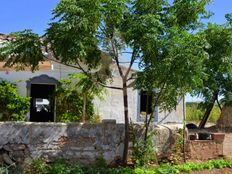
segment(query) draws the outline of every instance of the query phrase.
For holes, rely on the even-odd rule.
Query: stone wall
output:
[[[103,156],[108,164],[113,164],[122,158],[123,151],[124,129],[124,124],[116,124],[115,120],[103,120],[103,122],[98,124],[64,123],[42,123],[20,122],[0,122],[0,163],[3,162],[10,164],[14,162],[21,163],[23,164],[32,161],[32,159],[42,158],[48,162],[61,158],[73,162],[89,164],[94,164],[97,158]],[[170,150],[174,140],[173,133],[179,127],[176,125],[169,125],[163,126],[156,127],[156,133],[155,140],[158,154],[163,154],[167,153],[170,154]]]
[[[232,147],[231,143],[232,137],[232,133],[231,132],[229,133],[225,133],[225,138],[223,144],[223,154],[224,156],[232,161]]]
[[[222,157],[223,153],[223,142],[217,142],[213,140],[194,140],[192,141],[187,141],[186,147],[187,147],[186,149],[188,161],[205,161],[213,159],[218,159],[216,158]]]
[[[103,156],[109,164],[118,158],[122,156],[123,144],[123,131],[124,125],[120,124],[116,125],[114,121],[112,122],[105,122],[101,124],[84,124],[72,123],[68,124],[58,123],[11,123],[13,122],[5,123],[0,123],[0,154],[2,154],[2,160],[10,160],[23,163],[32,159],[42,158],[48,161],[52,161],[55,159],[62,158],[73,162],[88,163],[93,164],[98,157]]]
[[[32,159],[42,158],[48,162],[52,162],[56,159],[65,159],[69,161],[88,164],[95,164],[96,159],[103,156],[107,163],[112,165],[118,162],[122,157],[123,151],[124,129],[124,124],[116,124],[116,120],[103,120],[103,122],[98,124],[65,123],[42,123],[20,122],[0,122],[0,163],[6,163],[11,164],[15,162],[21,164],[31,163]],[[183,125],[169,124],[156,126],[154,140],[157,153],[160,158],[168,158],[173,152],[172,150],[176,143],[182,138],[180,134],[178,136],[178,131]],[[192,141],[187,141],[186,148],[187,156],[189,161],[201,161],[218,158],[219,156],[223,155],[223,142],[219,143],[213,140],[196,140]],[[138,125],[136,130],[141,129],[141,125]]]
[[[33,159],[42,158],[48,162],[52,162],[56,159],[65,159],[71,162],[90,164],[95,164],[96,159],[103,156],[107,163],[112,165],[118,162],[122,157],[123,151],[124,129],[124,124],[116,124],[116,120],[103,120],[103,122],[98,124],[64,123],[42,123],[20,122],[0,122],[0,163],[6,163],[11,164],[15,162],[19,164],[25,164],[30,163]],[[173,152],[173,148],[177,140],[182,138],[178,131],[183,125],[172,124],[158,125],[155,128],[156,135],[154,137],[155,146],[159,159],[168,159]],[[187,157],[189,161],[202,161],[217,158],[223,154],[223,144],[210,140],[196,140],[192,141],[187,141],[186,147]],[[137,130],[141,129],[141,125],[137,125]]]

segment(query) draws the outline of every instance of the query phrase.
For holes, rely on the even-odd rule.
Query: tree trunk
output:
[[[86,110],[87,100],[87,96],[85,92],[83,95],[83,105],[82,118],[82,119],[83,124],[86,120]]]
[[[222,110],[222,108],[220,103],[218,99],[218,96],[216,100],[218,105],[218,106],[220,110],[221,112]]]
[[[126,165],[127,163],[128,152],[129,144],[129,124],[128,109],[128,101],[127,88],[127,84],[125,79],[123,79],[123,96],[124,110],[125,126],[124,144],[123,159],[123,164]]]
[[[207,121],[212,110],[214,106],[215,101],[217,100],[218,94],[219,93],[215,92],[213,94],[211,103],[208,104],[210,105],[208,105],[205,113],[202,120],[201,121],[199,125],[199,128],[204,128]]]
[[[148,107],[149,98],[147,93],[146,104],[146,111],[145,124],[145,128],[144,143],[145,147],[147,143],[147,136],[149,127],[148,118],[148,113],[149,105]],[[152,116],[150,112],[150,118]]]

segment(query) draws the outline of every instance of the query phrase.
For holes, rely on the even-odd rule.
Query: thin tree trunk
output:
[[[128,152],[129,144],[129,124],[128,109],[128,102],[127,87],[126,81],[127,80],[123,79],[123,97],[124,109],[125,125],[125,131],[124,144],[123,159],[123,164],[126,165],[127,163]]]
[[[146,115],[145,124],[145,128],[144,143],[145,147],[147,143],[147,137],[149,125],[148,124],[148,115],[149,105],[148,107],[149,97],[147,92],[146,105]],[[150,118],[152,116],[150,112]]]
[[[218,106],[220,110],[221,112],[222,110],[222,108],[220,103],[218,99],[218,96],[216,100],[218,105]]]
[[[83,95],[83,105],[82,118],[82,119],[83,124],[86,120],[86,111],[87,97],[85,92]]]
[[[202,120],[201,121],[199,125],[199,128],[204,128],[207,121],[212,110],[214,106],[214,104],[217,98],[218,94],[217,92],[214,92],[212,97],[212,101],[211,102],[208,106]]]
[[[185,163],[186,161],[186,152],[185,143],[186,137],[185,133],[186,127],[186,107],[185,100],[185,96],[183,96],[183,136],[182,134],[183,138],[183,148],[182,146],[183,150],[183,159]]]

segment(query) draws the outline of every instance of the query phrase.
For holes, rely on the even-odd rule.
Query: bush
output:
[[[98,166],[92,167],[88,166],[84,166],[76,164],[70,164],[66,162],[63,160],[59,160],[51,164],[46,164],[41,160],[34,160],[27,170],[26,169],[25,174],[80,174],[177,174],[181,172],[189,172],[193,171],[210,170],[216,168],[221,168],[232,167],[232,163],[230,161],[224,160],[211,160],[207,162],[199,164],[190,162],[185,164],[181,165],[174,166],[169,164],[162,164],[153,168],[139,167],[133,169],[133,168],[124,167],[124,168],[118,167],[120,168],[110,168]]]
[[[47,168],[48,166],[47,165],[43,160],[39,159],[37,160],[33,160],[31,164],[28,168],[26,168],[25,174],[44,174],[47,172]]]
[[[96,162],[96,166],[102,168],[108,167],[107,166],[107,164],[103,156],[99,156],[101,157],[97,158]]]
[[[155,132],[150,130],[148,132],[146,141],[145,141],[143,136],[140,135],[140,133],[135,130],[134,127],[136,125],[131,124],[131,132],[132,150],[132,159],[135,166],[147,166],[150,162],[155,163],[157,162],[155,149],[154,148],[154,136]],[[143,132],[142,134],[143,135]]]
[[[82,121],[99,122],[99,116],[96,114],[94,114],[94,107],[93,100],[96,96],[100,99],[102,99],[103,88],[101,85],[95,84],[92,80],[92,78],[84,74],[78,73],[80,74],[69,74],[69,78],[61,81],[61,85],[56,92],[57,104],[57,121],[64,122],[78,122]]]
[[[2,121],[21,121],[25,120],[25,114],[29,111],[30,103],[30,99],[27,97],[20,96],[17,92],[17,90],[16,85],[13,84],[4,80],[3,80],[1,81],[0,82],[0,105],[1,105],[0,109],[0,113],[2,113],[2,117],[0,119]]]
[[[56,111],[57,117],[57,121],[60,122],[79,122],[82,120],[83,108],[83,97],[82,93],[78,89],[78,87],[74,86],[73,85],[72,79],[67,79],[69,80],[65,80],[61,81],[62,85],[57,89],[56,94],[56,102],[57,100],[56,106],[57,110]],[[86,115],[88,116],[87,120],[90,120],[94,113],[93,97],[89,96],[88,95],[87,102],[86,111]]]
[[[129,168],[111,168],[103,167],[105,164],[102,166],[102,159],[99,160],[101,164],[99,166],[99,164],[94,167],[85,166],[76,164],[71,164],[63,160],[58,160],[53,163],[49,164],[47,164],[41,160],[39,158],[38,160],[34,160],[31,165],[27,168],[26,169],[25,174],[110,174],[133,174],[133,170]]]

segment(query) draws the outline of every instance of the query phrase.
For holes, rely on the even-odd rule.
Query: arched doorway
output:
[[[54,93],[59,82],[55,78],[47,76],[48,75],[42,75],[34,77],[33,78],[27,81],[27,84],[28,94],[31,98],[30,114],[29,121],[36,122],[51,122],[55,121],[55,100]]]

